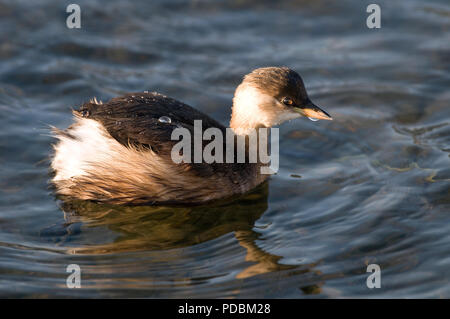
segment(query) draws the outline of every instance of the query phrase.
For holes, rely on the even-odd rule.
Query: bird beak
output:
[[[311,119],[315,119],[320,120],[318,119],[327,120],[332,120],[332,118],[328,113],[312,103],[311,101],[307,101],[309,102],[305,105],[301,107],[296,107],[296,111],[304,116],[309,118]]]

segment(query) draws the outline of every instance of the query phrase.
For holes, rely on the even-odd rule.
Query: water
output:
[[[286,1],[275,5],[270,1],[158,1],[122,2],[78,1],[82,10],[82,29],[72,30],[65,28],[65,6],[51,1],[10,1],[0,2],[0,296],[29,297],[338,297],[450,297],[450,91],[450,7],[447,1],[378,1],[382,10],[382,29],[370,30],[365,26],[367,1]],[[232,94],[241,77],[255,67],[286,64],[302,74],[312,101],[326,110],[335,120],[314,122],[302,118],[280,126],[280,170],[270,181],[242,198],[201,207],[120,207],[57,200],[49,187],[48,159],[53,141],[48,132],[48,124],[63,128],[71,123],[70,109],[95,96],[103,101],[126,92],[158,91],[187,103],[228,124]],[[79,264],[82,270],[82,289],[66,289],[66,267],[70,264]],[[382,288],[368,290],[366,267],[373,263],[381,266]]]
[[[166,116],[163,116],[161,117],[157,120],[161,123],[169,123],[170,125],[171,121],[171,118]]]

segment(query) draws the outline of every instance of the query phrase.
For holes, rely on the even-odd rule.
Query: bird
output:
[[[201,204],[246,193],[266,181],[269,175],[261,173],[262,162],[249,162],[250,151],[246,143],[244,162],[236,161],[236,155],[229,161],[173,161],[172,151],[179,141],[173,139],[173,130],[180,129],[194,134],[196,121],[201,121],[202,130],[213,128],[224,134],[230,130],[234,133],[233,141],[241,137],[247,141],[254,130],[274,127],[286,121],[302,117],[306,117],[312,120],[333,120],[328,113],[314,104],[308,96],[301,76],[295,71],[287,67],[261,67],[244,76],[241,83],[236,88],[232,102],[231,117],[228,128],[207,115],[186,104],[156,92],[135,92],[113,98],[104,103],[94,98],[73,111],[73,123],[64,130],[53,127],[52,132],[57,141],[53,146],[50,165],[53,175],[51,179],[56,195],[69,199],[86,200],[102,203],[122,205],[174,205]],[[224,138],[218,142],[224,149],[230,141]],[[204,148],[207,141],[203,141],[200,147]],[[195,155],[186,153],[188,159]]]

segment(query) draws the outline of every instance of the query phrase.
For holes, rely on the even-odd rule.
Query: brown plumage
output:
[[[59,142],[54,145],[55,152],[51,163],[55,174],[52,180],[58,194],[79,199],[121,204],[127,203],[136,204],[146,203],[161,204],[200,203],[244,193],[263,182],[269,176],[260,174],[260,163],[205,163],[173,163],[171,156],[172,147],[179,142],[170,138],[174,128],[186,128],[193,136],[194,120],[202,120],[202,129],[217,128],[223,133],[225,150],[225,127],[213,119],[185,104],[157,93],[145,93],[128,94],[112,99],[106,103],[100,103],[95,100],[84,104],[78,110],[74,111],[75,123],[65,131],[55,129],[54,133]],[[233,102],[233,113],[230,125],[235,134],[246,136],[251,128],[268,127],[278,124],[288,119],[300,117],[304,111],[315,110],[318,117],[326,118],[327,115],[311,103],[299,75],[288,68],[261,68],[246,76],[236,92]],[[161,117],[168,117],[171,121],[160,121]],[[288,97],[292,103],[285,103]]]

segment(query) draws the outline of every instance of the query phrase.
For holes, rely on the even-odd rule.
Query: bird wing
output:
[[[78,116],[99,121],[113,138],[126,147],[137,147],[151,150],[160,156],[170,161],[172,147],[180,141],[171,139],[172,131],[176,128],[186,128],[191,134],[191,150],[193,150],[194,137],[194,120],[202,120],[202,130],[212,127],[220,129],[225,137],[225,127],[213,119],[186,104],[160,94],[153,92],[151,93],[132,93],[112,99],[104,104],[93,101],[84,104],[75,112]],[[186,164],[200,175],[207,176],[214,172],[222,171],[227,164],[214,163],[210,164],[203,163],[193,164],[193,151],[191,164]],[[159,120],[163,117],[169,117],[170,121]]]

